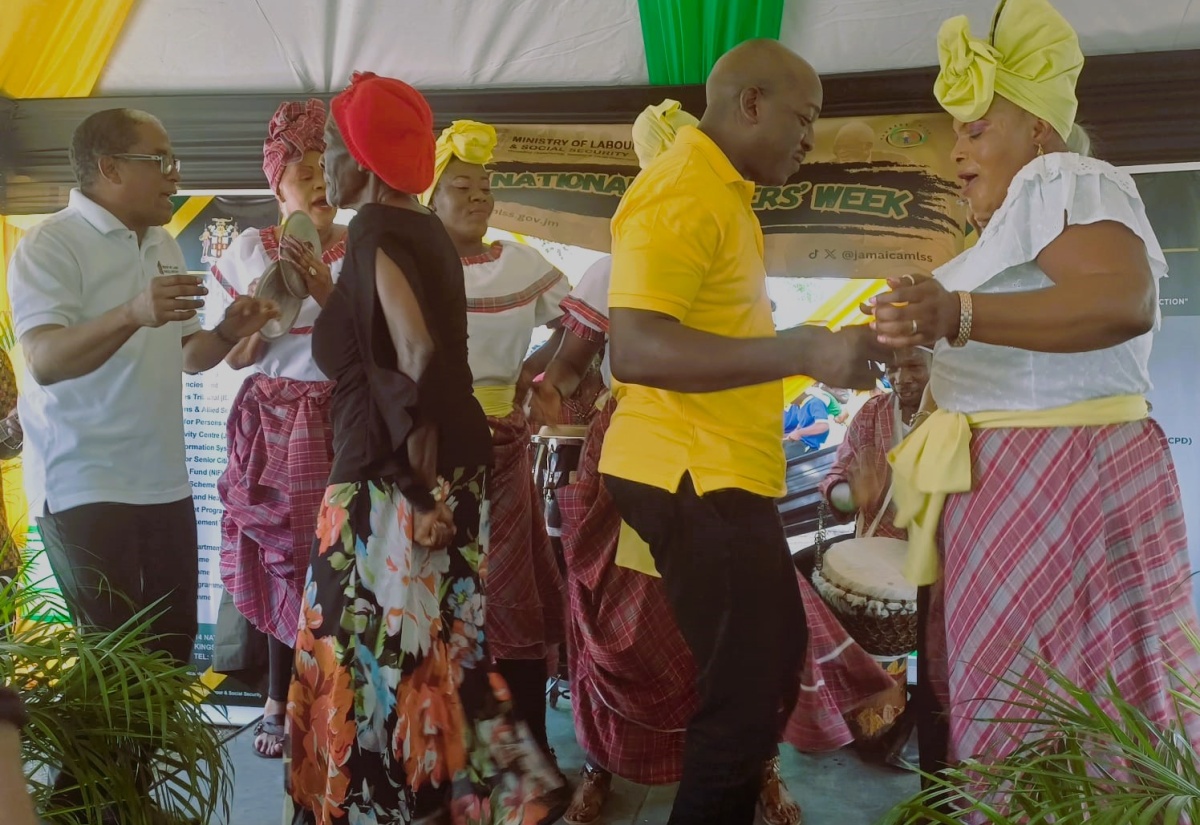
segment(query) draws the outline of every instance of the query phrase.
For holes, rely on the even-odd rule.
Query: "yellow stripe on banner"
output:
[[[190,196],[176,211],[170,221],[164,227],[171,237],[176,238],[209,204],[213,200],[213,196]]]
[[[216,673],[211,667],[199,676],[193,696],[197,703],[202,702],[210,695],[217,690],[227,677],[227,675]]]

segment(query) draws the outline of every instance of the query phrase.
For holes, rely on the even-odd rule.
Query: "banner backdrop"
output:
[[[1165,430],[1180,482],[1189,538],[1189,551],[1193,571],[1200,571],[1200,415],[1200,383],[1196,379],[1196,350],[1200,337],[1200,170],[1139,175],[1135,179],[1169,266],[1169,276],[1161,282],[1160,297],[1162,326],[1155,339],[1151,362],[1151,376],[1155,387],[1149,398],[1153,408],[1152,414]],[[1194,600],[1200,607],[1200,575],[1192,579]]]
[[[211,671],[219,605],[223,591],[218,569],[222,508],[215,486],[227,463],[226,423],[231,403],[249,371],[236,372],[223,364],[201,375],[184,377],[184,409],[186,458],[195,501],[200,559],[198,610],[199,631],[192,659],[205,685],[213,691],[205,701],[226,708],[235,724],[240,721],[236,709],[240,706],[254,707],[253,715],[261,712],[262,694],[246,685]],[[190,273],[205,276],[210,292],[202,316],[203,327],[210,328],[220,321],[224,311],[209,273],[213,265],[239,232],[251,227],[263,228],[278,223],[278,207],[274,197],[252,196],[220,197],[192,196],[182,201],[169,228],[182,248]]]
[[[965,214],[957,201],[958,188],[950,155],[955,138],[948,115],[933,114],[821,120],[816,125],[815,148],[802,168],[784,187],[759,187],[753,204],[765,231],[768,275],[803,277],[881,278],[907,271],[933,269],[961,250]],[[494,227],[602,251],[610,249],[609,222],[619,201],[639,171],[629,125],[568,125],[564,126],[499,126],[491,183],[496,202]]]

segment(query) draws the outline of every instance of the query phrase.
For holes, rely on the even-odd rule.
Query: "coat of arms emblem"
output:
[[[235,220],[230,218],[214,218],[205,228],[199,239],[202,247],[201,261],[208,264],[215,264],[239,233],[239,228]]]

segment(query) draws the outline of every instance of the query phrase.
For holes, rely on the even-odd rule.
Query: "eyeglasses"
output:
[[[168,176],[174,173],[181,173],[181,163],[180,159],[172,155],[152,154],[141,154],[121,153],[110,156],[119,159],[132,160],[153,161],[158,163],[160,167],[160,171],[163,176]]]

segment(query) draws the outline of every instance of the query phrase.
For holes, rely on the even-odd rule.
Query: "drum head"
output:
[[[916,601],[917,588],[905,579],[902,571],[908,548],[907,542],[889,538],[873,537],[847,540],[830,547],[823,558],[821,573],[831,583],[843,589],[860,595],[891,602]]]
[[[273,301],[279,309],[280,316],[268,322],[261,330],[262,337],[267,340],[275,340],[288,333],[297,320],[302,304],[302,299],[297,297],[286,288],[283,281],[283,266],[277,261],[270,265],[259,281],[254,296],[256,298]]]
[[[302,211],[297,210],[289,215],[281,227],[280,236],[281,243],[284,238],[291,237],[310,247],[318,258],[321,253],[320,236],[310,217]],[[281,257],[280,260],[283,266],[283,282],[288,291],[297,298],[304,299],[310,295],[303,273],[295,266]]]
[[[577,439],[582,440],[586,437],[587,429],[587,425],[546,425],[541,427],[537,435],[539,439]]]

